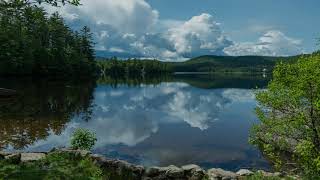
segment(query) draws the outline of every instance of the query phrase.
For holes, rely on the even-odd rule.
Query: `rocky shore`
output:
[[[197,165],[192,164],[179,167],[172,165],[165,167],[145,167],[138,165],[131,164],[125,161],[114,159],[110,159],[103,156],[97,154],[93,154],[88,151],[76,150],[64,149],[56,150],[56,149],[50,152],[26,153],[10,153],[0,152],[0,159],[6,159],[16,163],[24,163],[32,161],[37,161],[43,158],[45,158],[48,153],[57,152],[66,153],[70,153],[84,157],[89,157],[97,165],[103,170],[106,170],[113,173],[118,175],[129,174],[132,179],[141,180],[240,180],[245,178],[254,174],[255,173],[247,169],[242,169],[236,172],[227,171],[219,168],[214,168],[207,170],[203,169]],[[279,173],[275,173],[267,172],[260,170],[259,172],[266,177],[282,177],[283,174]]]

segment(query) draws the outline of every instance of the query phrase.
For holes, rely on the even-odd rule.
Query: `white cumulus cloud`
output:
[[[267,32],[262,36],[261,36],[257,42],[253,42],[237,43],[224,49],[225,53],[229,55],[237,56],[246,55],[254,55],[277,56],[287,56],[299,54],[303,52],[302,48],[301,47],[301,40],[290,38],[280,31],[275,30],[271,30]]]
[[[93,32],[96,45],[96,49],[104,51],[104,55],[111,56],[130,57],[134,56],[137,57],[156,58],[162,60],[179,60],[204,55],[266,55],[270,56],[287,55],[295,55],[303,52],[301,48],[301,41],[294,38],[289,37],[282,32],[274,30],[256,27],[267,32],[255,42],[233,42],[223,31],[220,24],[216,21],[212,15],[205,13],[194,16],[184,21],[172,19],[159,19],[160,13],[155,9],[145,0],[81,0],[82,6],[76,7],[67,5],[59,8],[55,8],[47,5],[46,9],[51,13],[58,10],[66,20],[70,27],[77,29],[85,25],[89,26]]]
[[[75,20],[79,19],[85,23],[94,23],[98,25],[108,25],[114,28],[119,32],[126,33],[137,33],[135,34],[143,33],[147,31],[157,22],[158,18],[158,12],[152,8],[148,3],[143,0],[81,0],[82,5],[77,7],[67,6],[61,7],[57,9],[52,7],[47,7],[50,12],[58,11],[65,17],[70,20]]]
[[[203,54],[223,54],[223,49],[231,44],[231,41],[227,39],[227,37],[223,35],[223,33],[220,28],[220,24],[215,21],[212,15],[204,13],[198,16],[195,16],[181,25],[173,28],[169,29],[169,39],[174,45],[176,52],[180,54],[184,54],[188,56],[191,56]]]

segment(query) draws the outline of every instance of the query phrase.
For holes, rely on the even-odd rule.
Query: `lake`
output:
[[[139,79],[119,79],[105,78],[94,82],[82,81],[62,81],[46,79],[34,79],[28,78],[20,79],[12,78],[0,79],[1,88],[9,88],[18,90],[19,94],[16,98],[0,99],[0,149],[7,151],[47,151],[55,147],[61,147],[68,146],[70,136],[75,129],[80,127],[89,129],[96,133],[98,140],[93,152],[113,158],[123,159],[132,163],[148,166],[166,166],[172,164],[176,165],[197,164],[204,168],[219,167],[231,170],[236,170],[242,168],[270,169],[270,165],[263,157],[259,151],[248,143],[249,131],[253,124],[258,123],[254,110],[256,103],[254,94],[255,88],[264,88],[268,82],[268,78],[260,76],[226,75],[186,75]]]

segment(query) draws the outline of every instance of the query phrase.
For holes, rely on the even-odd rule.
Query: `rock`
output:
[[[0,155],[2,156],[6,156],[11,154],[9,153],[0,151]]]
[[[278,172],[273,173],[264,171],[262,170],[261,170],[257,171],[257,172],[262,174],[263,176],[268,177],[278,177],[282,176],[282,174]]]
[[[184,171],[189,172],[196,170],[201,169],[200,166],[193,164],[188,164],[190,165],[186,165],[181,167]]]
[[[89,157],[93,160],[95,164],[96,164],[101,168],[105,170],[111,171],[113,173],[121,176],[122,175],[128,174],[134,179],[142,179],[143,173],[144,175],[145,170],[143,166],[135,165],[134,165],[122,160],[112,159],[104,158],[106,157],[96,154],[91,154]]]
[[[209,178],[209,180],[214,180],[218,179],[227,180],[236,180],[237,178],[237,174],[234,174],[236,173],[230,171],[226,171],[222,169],[218,168],[219,169],[214,168],[207,170],[207,174]]]
[[[273,172],[273,176],[278,177],[282,176],[283,174],[279,172],[275,172],[274,174]]]
[[[161,174],[165,174],[166,170],[166,168],[160,167],[151,167],[147,169],[145,173],[147,177],[155,177],[160,175]]]
[[[130,168],[130,169],[134,174],[142,176],[144,174],[145,170],[146,169],[142,166],[136,165],[132,165]]]
[[[85,157],[91,154],[91,152],[90,151],[82,150],[78,150],[78,154],[79,152],[81,156],[84,157]]]
[[[200,167],[198,165],[190,164],[191,165],[186,165],[181,167],[184,171],[184,173],[189,180],[201,180],[203,179],[205,175],[205,171]]]
[[[90,151],[84,150],[80,150],[66,149],[62,149],[60,150],[55,151],[57,152],[70,153],[72,154],[79,155],[83,157],[89,156],[91,153]]]
[[[168,177],[177,178],[182,178],[184,175],[184,170],[173,165],[169,165],[171,166],[166,167],[166,174]]]
[[[90,157],[95,164],[101,167],[103,167],[107,161],[107,160],[104,156],[97,154],[94,154],[90,155]]]
[[[2,152],[0,150],[0,160],[5,159],[5,155],[6,156],[10,155],[10,153]]]
[[[255,174],[251,171],[246,169],[240,169],[239,172],[238,170],[236,174],[240,176],[249,176]]]
[[[152,167],[148,168],[145,172],[145,177],[142,179],[149,179],[147,178],[156,179],[183,179],[184,177],[184,170],[175,166],[171,165],[167,167]]]
[[[19,153],[14,153],[16,154],[12,154],[5,156],[5,160],[9,162],[9,163],[18,164],[20,163],[21,159],[21,154]]]
[[[37,161],[41,159],[46,157],[46,154],[42,153],[21,153],[21,160],[22,162]]]
[[[112,164],[118,169],[119,173],[124,172],[130,170],[131,166],[131,164],[125,161],[121,160],[115,160]]]

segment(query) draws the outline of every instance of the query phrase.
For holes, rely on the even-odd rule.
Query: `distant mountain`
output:
[[[291,61],[295,59],[300,56],[283,57],[261,56],[226,56],[209,55],[201,56],[185,61],[181,62],[161,62],[166,63],[171,66],[173,72],[208,72],[212,73],[217,72],[244,72],[253,73],[264,72],[268,73],[272,71],[277,62],[282,61]],[[141,58],[136,55],[120,53],[112,53],[104,51],[97,51],[96,54],[98,60],[104,59],[112,57],[117,57],[120,59],[127,59],[128,57],[133,58]]]
[[[175,62],[169,63],[172,65],[174,72],[263,72],[261,71],[271,72],[277,61],[284,60],[292,59],[294,57],[279,57],[257,56],[221,56],[205,55],[207,56],[202,56],[194,58],[184,62]]]

